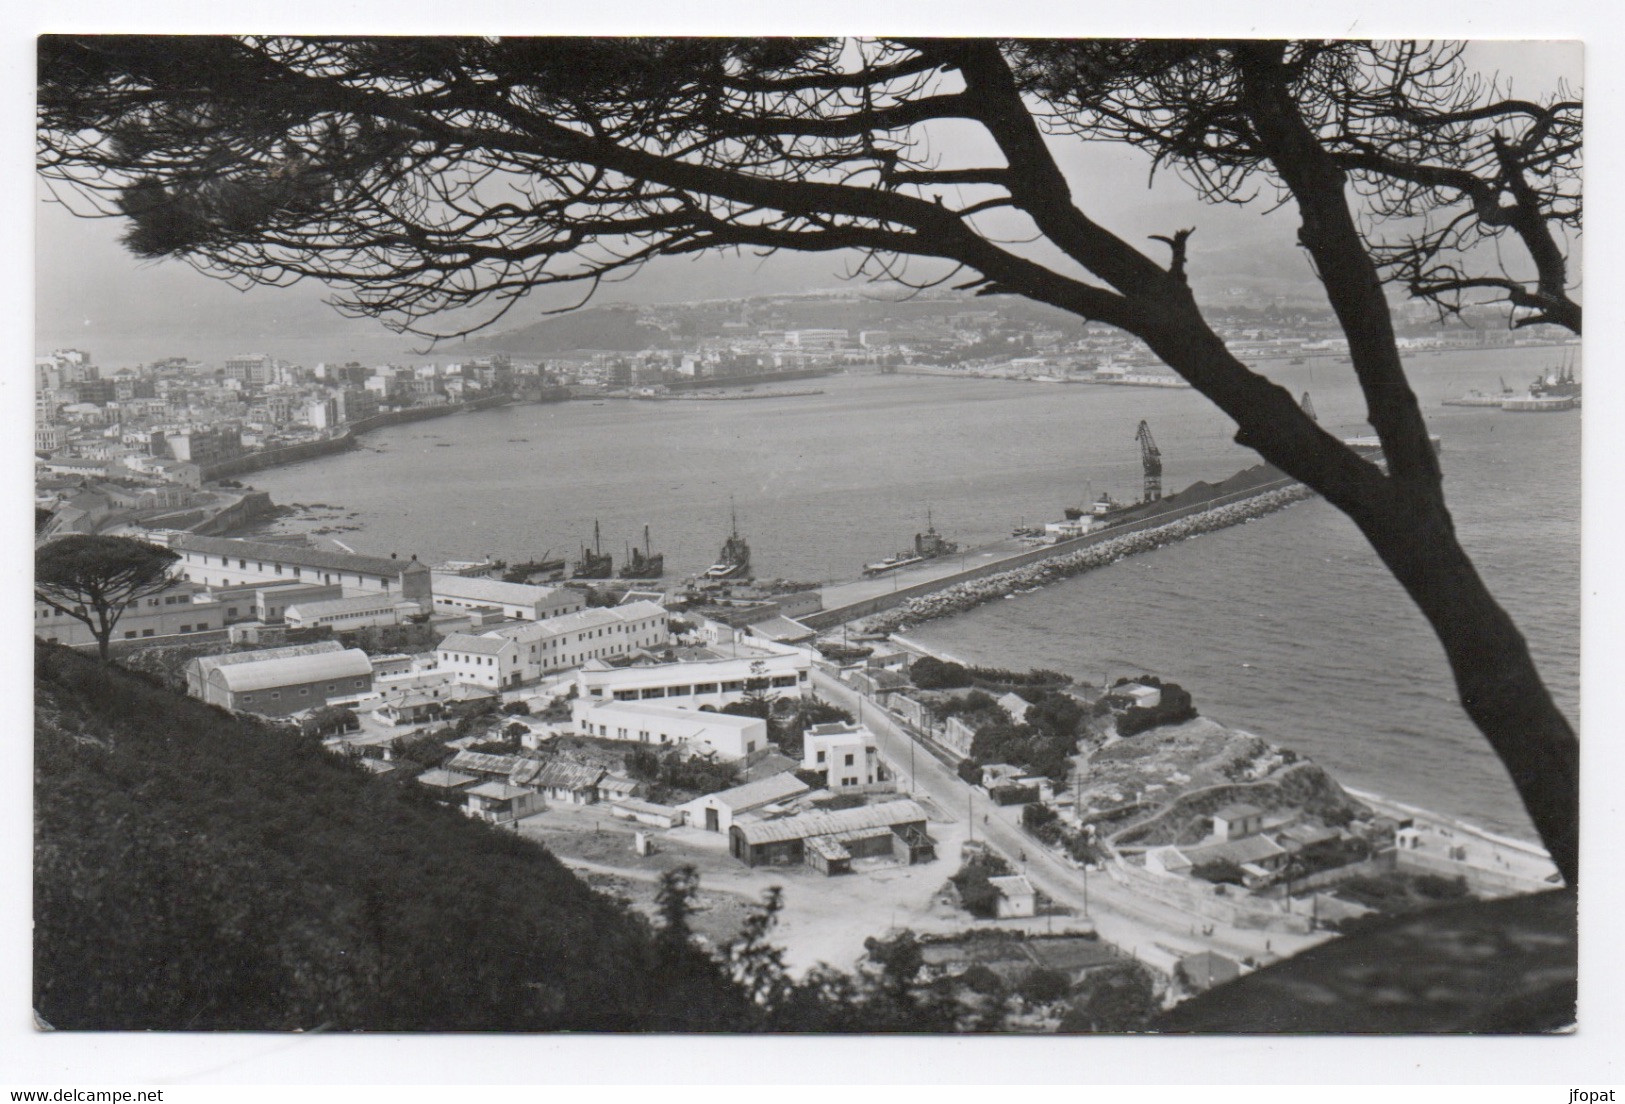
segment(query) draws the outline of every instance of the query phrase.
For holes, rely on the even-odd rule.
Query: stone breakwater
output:
[[[911,598],[900,606],[865,618],[863,628],[870,632],[897,632],[922,622],[963,612],[983,603],[1063,579],[1191,537],[1236,525],[1277,511],[1315,494],[1301,483],[1175,520],[1164,525],[1133,532],[1051,559],[955,585],[927,595]]]

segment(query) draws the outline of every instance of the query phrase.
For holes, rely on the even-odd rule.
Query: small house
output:
[[[466,790],[467,804],[465,810],[469,816],[495,823],[508,823],[541,812],[544,806],[541,795],[530,789],[505,782],[489,781]]]
[[[1255,834],[1262,829],[1264,811],[1253,805],[1237,803],[1224,806],[1212,814],[1213,836],[1220,840],[1237,840]]]
[[[537,759],[525,761],[510,774],[509,782],[534,789],[552,801],[576,805],[592,804],[598,800],[597,782],[605,774],[602,768],[587,766],[561,759]]]
[[[997,918],[1010,918],[1031,917],[1036,915],[1036,891],[1027,877],[1023,875],[1007,875],[988,878],[988,882],[998,894],[997,905]]]

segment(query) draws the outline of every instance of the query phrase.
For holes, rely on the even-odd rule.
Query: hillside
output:
[[[660,336],[659,330],[637,325],[638,310],[630,307],[589,307],[578,311],[551,316],[515,329],[478,338],[472,343],[483,350],[500,351],[527,357],[537,357],[587,350],[633,352],[650,348]]]
[[[739,995],[693,950],[662,949],[645,922],[588,889],[540,847],[436,805],[414,787],[374,778],[295,735],[191,701],[138,676],[44,644],[36,652],[34,1001],[43,1020],[62,1029],[479,1030],[724,1030],[736,1023]]]

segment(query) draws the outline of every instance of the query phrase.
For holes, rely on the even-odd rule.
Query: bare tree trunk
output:
[[[1522,634],[1491,595],[1459,542],[1443,493],[1441,472],[1417,401],[1404,373],[1383,288],[1347,203],[1345,174],[1333,163],[1300,116],[1277,43],[1239,44],[1245,101],[1255,133],[1297,201],[1302,220],[1300,243],[1310,252],[1350,345],[1350,355],[1367,400],[1368,418],[1380,438],[1388,464],[1387,478],[1353,497],[1304,479],[1350,516],[1434,628],[1450,663],[1464,708],[1501,758],[1554,862],[1571,886],[1578,878],[1578,740],[1537,672]],[[1264,440],[1254,445],[1275,461]],[[1292,456],[1280,465],[1292,472]]]

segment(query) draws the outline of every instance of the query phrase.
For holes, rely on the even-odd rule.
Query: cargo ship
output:
[[[612,555],[602,553],[599,527],[599,523],[595,519],[594,530],[594,547],[590,552],[583,543],[580,554],[572,569],[571,577],[577,579],[607,579],[613,577]]]
[[[1581,405],[1581,384],[1574,379],[1571,366],[1565,365],[1541,374],[1530,385],[1525,395],[1508,396],[1501,405],[1501,409],[1510,412],[1555,412],[1575,409]]]
[[[545,550],[540,559],[517,563],[507,567],[502,577],[503,581],[513,583],[533,583],[539,581],[552,581],[562,578],[566,563],[564,558],[549,558]]]
[[[629,548],[627,558],[620,572],[620,577],[627,579],[659,579],[664,573],[664,562],[663,553],[656,554],[650,551],[650,537],[649,526],[644,525],[644,549]]]
[[[1476,389],[1471,389],[1458,398],[1444,400],[1443,405],[1451,406],[1501,408],[1504,402],[1517,396],[1515,392],[1508,386],[1502,378],[1500,392],[1489,393]]]
[[[708,581],[742,581],[750,578],[751,564],[751,552],[748,544],[737,532],[737,516],[731,511],[732,531],[722,547],[718,561],[701,574],[701,579]]]
[[[928,525],[926,531],[915,535],[913,549],[900,552],[881,561],[864,565],[863,574],[871,577],[887,573],[898,569],[956,553],[959,549],[958,544],[942,537],[935,529],[928,510]]]

